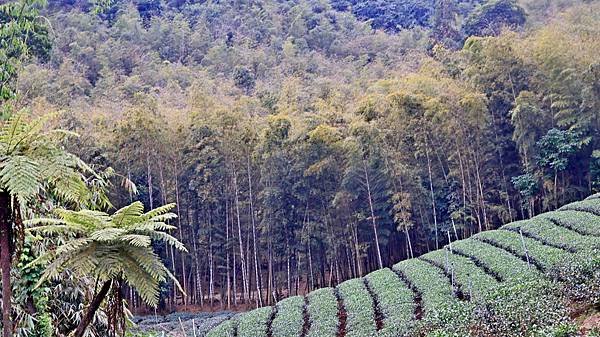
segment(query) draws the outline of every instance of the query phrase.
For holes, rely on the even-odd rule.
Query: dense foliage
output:
[[[25,66],[18,82],[23,102],[31,102],[35,110],[63,109],[62,126],[87,136],[70,142],[68,147],[96,166],[115,168],[128,188],[113,195],[117,206],[129,203],[134,181],[140,199],[150,207],[177,201],[177,236],[190,249],[191,254],[160,250],[190,296],[176,299],[173,289],[168,304],[181,303],[235,305],[252,299],[264,305],[279,297],[340,282],[395,261],[441,247],[443,243],[560,206],[597,188],[598,105],[595,50],[598,46],[595,4],[559,3],[544,7],[532,3],[503,1],[446,3],[455,6],[467,28],[454,27],[458,33],[450,45],[437,38],[435,25],[457,21],[432,10],[430,23],[388,35],[356,19],[350,12],[380,6],[366,1],[345,6],[318,1],[229,3],[135,2],[112,1],[106,4],[71,1],[52,3],[45,11],[55,32],[49,62],[35,61]],[[519,35],[505,29],[524,25],[509,11],[526,12],[531,27]],[[427,2],[402,2],[412,14],[412,6],[432,6]],[[556,14],[546,26],[539,18],[542,13]],[[493,36],[465,38],[470,34]],[[555,12],[571,6],[564,14]]]
[[[578,240],[580,248],[570,251],[553,247],[543,242],[554,237],[550,231],[534,239],[529,238],[506,240],[506,235],[512,235],[514,226],[533,227],[545,217],[539,216],[529,221],[518,222],[459,241],[416,259],[409,259],[393,266],[393,271],[386,268],[371,273],[362,278],[353,279],[339,284],[333,292],[328,287],[311,293],[305,298],[295,296],[279,302],[270,312],[272,317],[265,322],[253,318],[259,313],[253,311],[227,321],[213,330],[208,336],[254,336],[251,331],[265,331],[284,320],[289,327],[307,327],[308,331],[301,335],[328,336],[560,336],[572,337],[580,336],[577,325],[572,318],[571,304],[597,306],[600,283],[599,253],[595,235],[583,235]],[[321,307],[329,302],[330,310],[310,310],[311,306]],[[594,214],[596,218],[586,223],[597,228],[600,217]],[[295,315],[290,315],[286,307],[295,302]],[[444,264],[435,262],[435,255],[446,256]],[[560,224],[551,224],[557,230],[571,231]],[[303,316],[299,310],[304,302],[309,308]],[[508,242],[521,246],[517,248],[503,248]],[[272,336],[290,336],[299,334],[278,334],[272,329]],[[479,250],[462,249],[471,245],[480,246]],[[600,198],[586,204],[600,206]],[[497,266],[509,266],[504,273],[497,270]],[[483,234],[491,243],[481,243]],[[575,208],[587,202],[570,204]],[[476,262],[466,269],[467,261]],[[262,308],[260,317],[268,317]],[[476,292],[462,292],[472,287]],[[532,265],[530,259],[534,259],[540,263]],[[527,259],[523,254],[532,254]],[[332,326],[324,331],[323,326]],[[235,326],[245,327],[243,331]],[[555,250],[560,251],[560,259]],[[332,324],[337,321],[336,329]]]
[[[25,233],[21,219],[46,214],[54,208],[103,210],[102,218],[138,199],[149,210],[176,202],[167,228],[173,236],[167,242],[112,233],[110,238],[97,237],[96,228],[74,234],[98,240],[122,240],[155,255],[154,281],[161,282],[150,290],[135,280],[109,297],[113,306],[100,305],[88,333],[101,337],[110,327],[116,300],[125,299],[134,311],[149,310],[148,303],[163,311],[185,306],[233,308],[266,307],[243,321],[232,320],[218,329],[260,335],[311,327],[307,335],[329,335],[338,328],[335,318],[293,325],[255,326],[271,320],[275,309],[294,317],[333,312],[346,297],[354,302],[344,324],[349,334],[365,334],[390,320],[412,328],[405,314],[391,315],[398,304],[381,298],[377,312],[362,308],[372,294],[385,293],[393,275],[376,275],[337,289],[344,281],[441,248],[453,241],[454,257],[438,251],[392,270],[409,278],[423,270],[423,275],[402,286],[420,293],[421,308],[443,307],[448,310],[424,317],[433,324],[447,322],[473,308],[469,305],[453,306],[455,296],[482,299],[492,283],[518,276],[538,278],[567,253],[597,245],[597,228],[588,221],[600,211],[595,201],[586,201],[523,223],[518,222],[499,233],[478,235],[474,240],[454,242],[507,223],[555,210],[600,189],[600,66],[598,62],[600,7],[597,1],[477,0],[306,0],[280,1],[92,0],[17,0],[0,4],[0,100],[2,107],[0,190],[5,212],[0,233],[3,248],[5,306],[10,306],[10,290],[27,298],[28,305],[15,305],[14,312],[5,311],[5,327],[16,316],[19,329],[47,330],[48,322],[62,321],[54,333],[64,335],[80,324],[84,305],[95,302],[94,278],[77,278],[71,269],[32,292],[29,288],[43,270],[18,268],[10,283],[11,258],[35,259],[74,237],[35,238],[31,256],[19,256]],[[282,298],[305,294],[322,287],[330,287],[315,297],[315,303],[302,304],[297,298],[276,306]],[[45,124],[18,112],[26,106],[33,116],[62,111]],[[121,283],[126,267],[98,281]],[[540,241],[545,245],[523,252],[519,247]],[[180,294],[168,273],[179,279],[184,295]],[[360,323],[375,317],[373,327]],[[169,270],[160,270],[159,257]],[[56,127],[68,130],[47,133]]]

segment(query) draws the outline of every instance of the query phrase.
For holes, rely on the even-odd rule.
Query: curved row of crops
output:
[[[446,310],[459,303],[468,303],[488,293],[503,282],[520,278],[545,278],[544,273],[560,262],[580,252],[597,252],[600,247],[600,195],[595,195],[585,200],[567,205],[556,211],[543,214],[531,219],[508,224],[497,230],[484,232],[414,259],[403,261],[390,268],[378,270],[362,278],[346,281],[333,288],[326,288],[315,291],[304,297],[296,296],[281,301],[272,307],[261,308],[235,317],[224,322],[208,333],[207,337],[332,337],[399,336],[410,335],[411,330],[421,322],[433,317],[443,321]]]

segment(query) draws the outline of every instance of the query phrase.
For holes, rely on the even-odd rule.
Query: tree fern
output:
[[[165,232],[175,228],[163,222],[175,218],[175,214],[168,212],[174,207],[173,203],[144,213],[144,206],[139,202],[134,202],[110,215],[103,212],[86,210],[76,211],[61,209],[55,210],[55,218],[29,220],[27,224],[31,227],[27,231],[49,235],[61,235],[67,239],[66,243],[41,256],[30,264],[43,264],[47,266],[38,284],[50,279],[57,279],[65,269],[72,271],[79,275],[93,275],[97,282],[113,286],[122,280],[137,290],[143,300],[152,307],[158,304],[160,284],[170,279],[181,290],[179,283],[167,269],[153,249],[152,241],[162,241],[182,251],[187,251],[177,239]]]

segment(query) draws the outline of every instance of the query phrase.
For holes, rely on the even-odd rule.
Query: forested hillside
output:
[[[29,193],[18,202],[28,207],[22,218],[44,215],[56,207],[107,212],[81,215],[85,221],[54,215],[69,225],[68,237],[87,235],[100,242],[115,240],[136,246],[152,247],[167,267],[158,276],[159,285],[123,281],[104,263],[102,278],[65,277],[74,291],[67,325],[55,328],[63,335],[81,321],[82,311],[72,306],[90,302],[102,287],[117,288],[133,312],[154,312],[148,304],[157,304],[160,312],[188,309],[239,310],[272,305],[284,298],[341,283],[509,223],[552,211],[600,190],[600,5],[597,1],[477,0],[292,0],[194,1],[178,0],[21,0],[0,2],[0,96],[7,153],[14,154],[11,129],[35,133],[50,127],[65,130],[64,137],[50,137],[61,150],[82,159],[69,163],[86,173],[71,184],[31,172],[16,176],[40,180],[40,185],[8,184],[21,168],[46,167],[46,158],[31,165],[19,154],[13,166],[1,164],[0,189],[24,187]],[[22,237],[33,260],[68,239],[46,242],[19,229],[14,242]],[[113,314],[111,307],[100,306],[92,335],[99,336],[123,316]],[[121,228],[119,211],[132,205],[141,229]],[[149,218],[165,224],[151,228],[160,234],[144,232]],[[45,293],[49,308],[68,307]],[[18,308],[18,322],[28,322],[24,313],[31,303]],[[80,271],[91,272],[91,266],[68,260]],[[34,274],[28,282],[35,284],[43,271],[18,270]],[[30,121],[49,112],[57,112],[42,123]],[[143,255],[140,264],[156,266],[154,258]],[[28,294],[29,283],[14,291]],[[117,230],[104,232],[104,220]],[[173,215],[163,216],[171,202]]]

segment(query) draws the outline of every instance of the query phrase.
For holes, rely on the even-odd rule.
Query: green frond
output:
[[[173,213],[165,213],[167,214],[163,214],[155,216],[149,219],[148,220],[148,221],[155,222],[167,222],[171,220],[173,220],[177,218],[177,215]]]
[[[37,232],[48,236],[52,235],[63,234],[81,234],[86,233],[81,229],[75,228],[71,226],[63,224],[61,223],[32,227],[25,230],[31,233]],[[27,225],[31,225],[30,221]]]
[[[57,215],[68,225],[73,227],[77,227],[89,232],[96,230],[105,228],[109,226],[111,218],[108,214],[102,212],[85,210],[83,211],[73,211],[62,209],[55,209],[54,212]]]
[[[178,289],[183,292],[182,288],[174,276],[170,273],[152,247],[152,241],[162,241],[181,251],[186,251],[185,246],[174,237],[164,232],[176,228],[160,220],[173,219],[175,215],[168,212],[174,205],[167,205],[144,214],[142,203],[136,202],[117,211],[111,216],[103,212],[86,210],[72,211],[61,209],[55,210],[56,218],[31,220],[27,222],[29,226],[36,226],[27,230],[51,235],[69,233],[78,237],[71,240],[37,259],[35,263],[48,264],[42,280],[57,278],[65,270],[70,270],[78,274],[92,275],[99,280],[105,281],[121,277],[130,285],[135,288],[146,303],[152,306],[157,306],[161,283],[172,280]]]
[[[147,236],[143,235],[135,234],[128,234],[120,237],[119,239],[122,241],[128,242],[130,244],[136,247],[149,247],[151,244],[151,238]]]
[[[39,225],[63,225],[65,224],[63,220],[59,219],[51,218],[35,218],[33,219],[25,220],[24,223],[26,227],[42,227]],[[29,228],[34,230],[37,228]]]
[[[137,261],[129,256],[125,256],[123,260],[124,268],[123,273],[124,279],[130,286],[134,287],[142,299],[150,306],[155,307],[158,305],[159,293],[159,282],[150,274],[140,267]]]
[[[142,216],[144,208],[143,204],[141,202],[137,201],[116,211],[112,217],[113,223],[118,227],[124,228],[139,221],[139,218]]]
[[[72,174],[62,176],[55,180],[51,180],[52,184],[52,189],[55,195],[56,195],[61,199],[68,202],[79,203],[83,202],[84,203],[88,201],[93,197],[87,185],[79,173],[72,171]]]
[[[10,154],[17,143],[17,139],[19,139],[23,133],[27,130],[27,124],[24,118],[24,113],[14,113],[4,122],[0,131],[0,142],[2,145],[2,149],[4,154]]]
[[[58,256],[74,251],[79,250],[93,242],[94,240],[90,238],[80,238],[71,241],[63,245],[62,245],[56,249],[56,255]]]
[[[165,270],[166,274],[170,280],[174,283],[176,288],[180,291],[180,293],[186,296],[186,294],[183,288],[177,279],[168,269],[163,266],[164,270]]]
[[[49,113],[37,118],[30,122],[25,121],[22,116],[24,114],[21,112],[16,123],[21,124],[15,128],[16,132],[12,134],[11,144],[11,148],[9,148],[9,152],[15,150],[22,146],[26,147],[30,144],[41,138],[44,138],[42,131],[44,127],[50,119],[55,117],[57,115],[54,113]]]
[[[20,156],[13,156],[0,158],[0,183],[3,189],[5,189],[12,195],[18,198],[20,202],[24,203],[37,194],[40,190],[42,177],[40,172],[38,163],[28,157],[19,155]]]
[[[118,228],[107,228],[105,229],[101,229],[93,232],[89,237],[91,240],[103,242],[115,241],[116,240],[121,239],[121,236],[125,234],[125,230]]]
[[[139,231],[164,231],[173,230],[178,228],[172,225],[169,225],[163,222],[145,222],[141,224],[137,224],[133,227],[128,229],[128,231],[134,232]]]
[[[162,241],[172,246],[176,249],[183,252],[187,252],[187,250],[184,244],[174,237],[166,233],[157,231],[140,231],[139,233],[150,237],[154,240],[158,241]]]
[[[166,281],[166,274],[164,271],[164,266],[157,254],[153,252],[152,249],[134,249],[129,246],[122,246],[120,250],[122,254],[126,255],[129,258],[135,260],[138,265],[142,267],[142,269],[153,277],[158,283]]]
[[[164,205],[149,211],[149,212],[143,214],[142,217],[143,220],[153,220],[153,218],[159,216],[159,215],[163,215],[167,213],[171,210],[176,207],[176,205],[172,203],[170,204]]]

